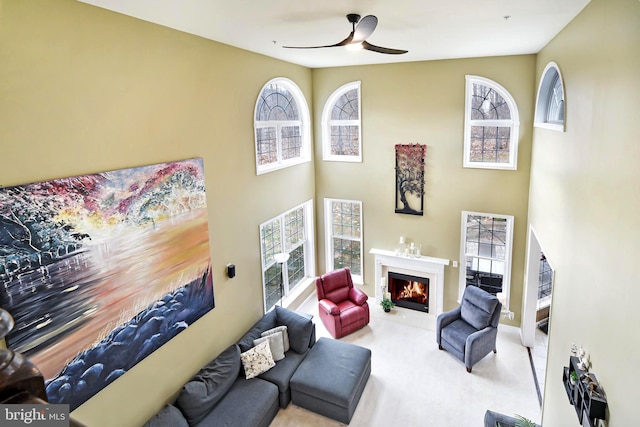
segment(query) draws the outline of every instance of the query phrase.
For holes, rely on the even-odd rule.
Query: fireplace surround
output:
[[[402,275],[408,275],[428,279],[428,309],[428,313],[436,316],[443,312],[444,304],[444,268],[450,261],[446,259],[424,256],[417,258],[412,258],[400,255],[396,255],[394,251],[372,248],[369,253],[375,255],[375,293],[377,301],[381,301],[384,296],[389,292],[388,285],[388,275],[390,271]]]

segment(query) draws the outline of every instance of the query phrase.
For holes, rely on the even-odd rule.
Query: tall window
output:
[[[264,223],[260,227],[261,250],[264,296],[265,312],[269,310],[283,298],[289,295],[305,278],[315,276],[314,262],[313,213],[313,205],[311,200]],[[285,263],[278,263],[276,255],[284,252],[290,256]]]
[[[362,162],[360,94],[360,81],[346,84],[336,90],[329,98],[324,107],[322,118],[322,128],[323,160]]]
[[[461,246],[461,259],[465,268],[460,270],[460,297],[466,286],[477,286],[493,294],[504,293],[508,307],[510,284],[513,231],[513,216],[470,212],[463,211],[462,215]]]
[[[353,281],[357,283],[363,283],[362,238],[362,202],[351,200],[325,199],[325,221],[326,251],[326,270],[330,271],[344,267],[350,267]]]
[[[464,139],[464,167],[517,170],[517,155],[519,120],[518,111],[515,102],[509,93],[499,84],[488,79],[476,76],[466,76],[465,134]]]
[[[310,161],[310,119],[308,107],[305,99],[300,89],[290,80],[282,78],[277,78],[268,82],[263,88],[256,103],[254,119],[257,175],[297,164]]]
[[[565,96],[563,83],[559,68],[555,62],[550,62],[545,68],[542,75],[538,89],[534,126],[555,130],[564,131],[565,103]]]

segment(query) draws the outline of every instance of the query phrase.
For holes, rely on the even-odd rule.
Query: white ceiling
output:
[[[233,46],[312,68],[414,61],[537,53],[588,4],[589,0],[301,0],[78,0],[83,2]],[[350,51],[343,47],[305,50],[285,49],[282,45],[307,46],[337,44],[349,35],[351,27],[345,16],[349,13],[378,16],[378,27],[366,41],[374,45],[410,51],[403,55],[388,55],[367,51]]]

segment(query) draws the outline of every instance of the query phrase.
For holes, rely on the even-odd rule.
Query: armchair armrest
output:
[[[339,309],[337,305],[333,302],[327,299],[322,299],[320,300],[319,301],[319,307],[328,314],[334,315],[338,315],[339,313]]]
[[[441,330],[456,320],[461,318],[461,308],[460,306],[448,312],[441,313],[436,320],[436,340],[439,345],[441,344]]]
[[[361,306],[365,304],[366,303],[368,299],[368,295],[363,291],[354,287],[350,288],[348,297],[349,299],[350,300],[356,304]]]

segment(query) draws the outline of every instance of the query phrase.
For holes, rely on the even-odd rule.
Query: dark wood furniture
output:
[[[597,420],[606,418],[607,401],[595,375],[587,371],[579,368],[579,359],[571,355],[569,365],[563,369],[563,383],[570,403],[574,406],[579,421],[583,427],[599,427]],[[571,373],[575,371],[578,378],[575,384],[571,381]]]

